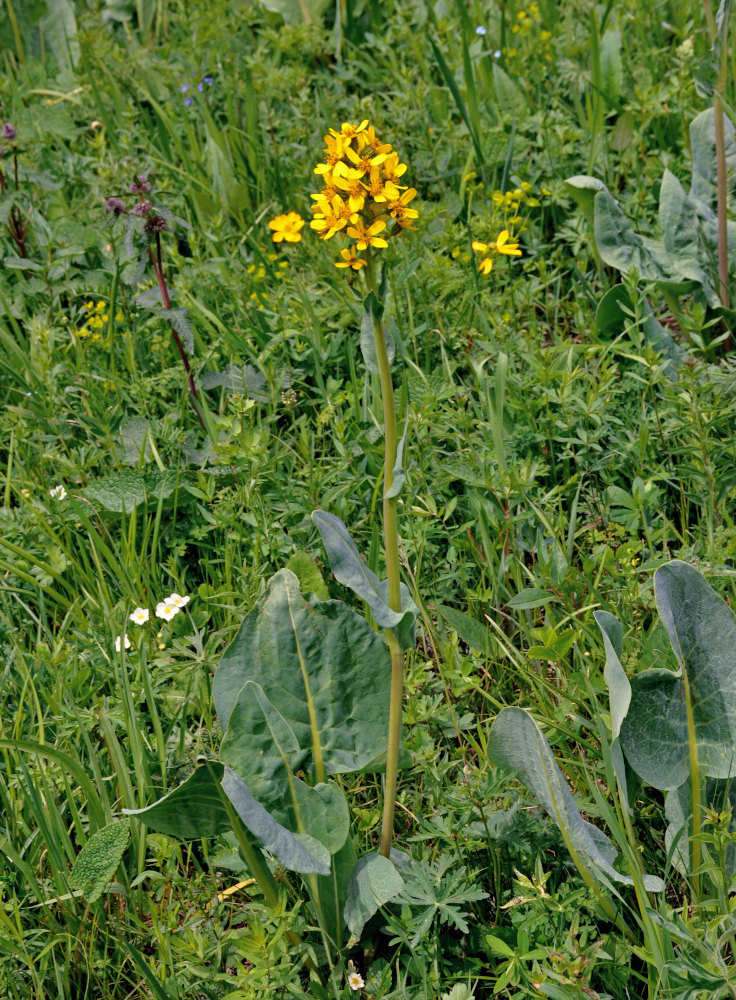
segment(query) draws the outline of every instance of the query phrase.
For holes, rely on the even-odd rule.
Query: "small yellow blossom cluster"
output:
[[[550,43],[551,32],[543,28],[539,31],[542,19],[539,7],[536,2],[531,2],[526,10],[519,10],[511,27],[511,31],[522,48],[530,51],[523,54],[534,54],[535,58],[541,58],[548,62],[552,60],[552,51]],[[503,49],[503,55],[509,60],[521,54],[518,47],[510,46]]]
[[[521,256],[521,251],[518,244],[513,241],[508,230],[503,230],[494,241],[487,243],[476,241],[471,242],[473,250],[483,255],[478,270],[485,275],[489,274],[493,267],[493,260],[496,255],[513,256]]]
[[[250,294],[250,299],[262,305],[268,302],[269,297],[268,292],[273,286],[273,278],[288,280],[285,270],[289,265],[288,259],[280,259],[278,254],[273,252],[269,253],[261,247],[261,254],[270,262],[276,265],[276,269],[272,269],[270,275],[264,263],[251,262],[247,268],[247,272],[251,279],[253,290]],[[270,222],[269,226],[281,219],[285,220],[286,216],[280,216]],[[274,231],[274,241],[281,242],[275,239],[278,232]],[[297,242],[297,240],[285,238],[289,242]],[[301,240],[301,234],[297,233],[298,239]]]
[[[539,207],[541,203],[541,196],[548,195],[549,191],[543,187],[539,195],[534,194],[532,185],[528,181],[524,181],[514,189],[504,192],[497,190],[493,191],[491,197],[494,207],[500,210],[503,214],[504,222],[510,226],[520,227],[519,232],[525,231],[523,213],[529,209]]]
[[[418,192],[400,183],[408,167],[399,161],[399,155],[377,137],[373,127],[365,120],[358,125],[344,123],[339,132],[333,129],[325,137],[325,161],[316,166],[314,171],[323,183],[322,191],[310,195],[315,203],[312,207],[314,217],[309,226],[325,241],[338,234],[341,239],[348,237],[355,242],[341,250],[336,266],[357,271],[366,266],[369,248],[381,249],[388,246],[388,239],[406,229],[418,218],[418,212],[409,205]]]
[[[82,326],[77,331],[77,335],[82,339],[88,339],[94,342],[100,339],[101,332],[109,321],[108,304],[104,301],[89,301],[84,304],[85,315]],[[118,312],[114,317],[116,324],[124,321],[124,315]]]

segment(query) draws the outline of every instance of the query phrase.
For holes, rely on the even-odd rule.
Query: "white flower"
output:
[[[53,499],[63,500],[67,498],[67,493],[63,485],[60,484],[55,487],[51,489],[49,495]]]
[[[155,616],[167,621],[169,621],[178,614],[180,609],[176,606],[163,601],[158,603],[155,610]]]
[[[365,982],[358,972],[353,971],[349,973],[347,978],[349,987],[354,991],[362,990],[365,986]]]
[[[126,633],[124,636],[118,635],[115,640],[115,648],[117,652],[121,652],[121,647],[124,642],[124,648],[128,650],[131,646],[131,643]]]
[[[487,31],[486,27],[482,25],[478,25],[475,30],[475,34],[482,36],[486,35]]]
[[[493,52],[493,57],[496,59],[500,59],[502,54],[502,50],[498,49]]]
[[[129,619],[137,625],[142,625],[149,621],[149,609],[138,607],[130,614]]]
[[[180,610],[188,604],[190,600],[190,596],[182,596],[176,593],[172,593],[169,597],[165,598],[163,603],[174,607]]]

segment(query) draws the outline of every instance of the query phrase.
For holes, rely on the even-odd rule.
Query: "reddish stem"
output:
[[[207,430],[199,408],[199,401],[196,386],[186,350],[176,329],[170,319],[169,322],[170,328],[187,375],[189,388],[196,415],[203,430]],[[149,254],[161,294],[163,306],[167,310],[171,309],[171,304],[167,286],[163,273],[160,235],[157,231],[155,235],[156,245],[156,253],[149,245]]]

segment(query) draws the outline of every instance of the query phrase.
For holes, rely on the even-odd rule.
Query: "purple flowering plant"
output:
[[[192,255],[185,233],[192,228],[190,224],[167,209],[153,204],[148,197],[151,192],[151,185],[146,174],[137,174],[129,184],[128,192],[138,197],[129,208],[124,198],[114,195],[106,198],[104,203],[106,211],[115,218],[124,217],[123,229],[125,250],[129,259],[137,263],[123,276],[126,283],[135,286],[139,284],[148,265],[152,266],[156,283],[153,288],[137,293],[138,304],[150,310],[168,322],[186,374],[191,401],[200,424],[204,430],[208,430],[203,414],[206,413],[198,393],[190,359],[194,349],[193,329],[189,316],[189,309],[172,305],[173,293],[164,265],[162,234],[169,232],[177,234],[179,255],[187,257]]]
[[[0,145],[0,196],[10,199],[10,207],[5,225],[9,235],[15,244],[18,256],[27,259],[27,237],[30,220],[30,213],[24,212],[18,202],[18,196],[20,188],[19,177],[19,157],[20,151],[17,140],[17,129],[11,122],[5,121],[0,127],[0,137],[7,146]],[[10,158],[10,166],[4,167],[3,159]]]

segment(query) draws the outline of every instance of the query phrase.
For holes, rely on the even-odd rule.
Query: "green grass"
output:
[[[82,56],[73,69],[59,65],[28,4],[14,33],[6,11],[0,12],[0,120],[16,124],[20,145],[17,205],[30,216],[27,267],[5,229],[0,230],[0,639],[0,973],[12,998],[248,998],[325,995],[286,932],[315,944],[314,919],[297,883],[281,872],[282,911],[267,910],[252,885],[211,906],[218,893],[248,874],[232,843],[181,844],[138,825],[108,892],[91,904],[70,886],[71,866],[89,837],[125,809],[149,804],[219,746],[210,682],[219,657],[270,577],[298,551],[309,554],[333,597],[350,598],[333,578],[309,514],[319,506],[347,520],[371,568],[382,574],[379,487],[383,449],[378,389],[360,357],[361,302],[313,231],[285,250],[271,243],[267,220],[291,209],[307,215],[326,130],[366,117],[401,154],[422,215],[393,253],[386,319],[396,341],[395,379],[409,423],[408,476],[399,507],[403,573],[421,609],[417,648],[409,653],[404,735],[411,763],[400,775],[396,844],[435,866],[437,892],[452,883],[469,930],[437,920],[411,945],[420,908],[386,907],[352,957],[365,978],[388,968],[383,995],[438,999],[459,983],[490,997],[505,964],[486,938],[491,933],[522,955],[501,996],[535,996],[536,975],[559,989],[548,996],[648,997],[645,937],[633,952],[570,869],[557,829],[526,801],[506,816],[522,792],[484,759],[488,727],[501,706],[528,706],[545,728],[587,817],[600,817],[605,772],[593,719],[606,696],[594,609],[610,610],[623,622],[631,672],[659,662],[662,643],[652,592],[652,570],[674,556],[699,564],[726,599],[735,599],[733,362],[712,357],[668,373],[634,328],[615,337],[597,331],[596,305],[618,278],[597,261],[586,222],[563,186],[565,177],[590,171],[606,182],[639,232],[654,233],[662,166],[689,177],[688,122],[706,105],[692,83],[707,48],[703,12],[677,2],[528,6],[510,4],[337,2],[311,25],[289,25],[257,3],[79,2],[73,4]],[[125,196],[136,174],[148,174],[155,200],[190,224],[191,258],[175,240],[163,240],[167,281],[192,321],[194,373],[215,430],[208,441],[196,419],[168,324],[137,298],[120,228],[103,210],[106,196]],[[510,215],[492,194],[526,185],[535,204],[521,203],[523,257],[479,276],[470,240],[494,238]],[[375,849],[380,826],[380,783],[368,776],[349,778],[357,852]],[[642,792],[634,821],[648,867],[668,870],[661,800]],[[184,615],[138,628],[127,615],[175,591],[192,596]],[[677,960],[716,967],[712,928],[696,916]],[[669,868],[666,915],[687,914],[688,886]],[[112,476],[149,476],[149,491],[123,503]],[[548,894],[520,889],[515,871],[544,874]],[[523,959],[524,930],[547,952],[546,960]],[[107,321],[81,334],[100,301]],[[154,491],[150,476],[169,473],[171,490]],[[123,656],[113,643],[126,630],[135,647]],[[9,195],[0,196],[0,222],[8,220]],[[721,995],[712,982],[691,996]],[[49,496],[62,483],[68,499]]]

